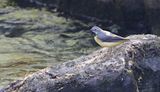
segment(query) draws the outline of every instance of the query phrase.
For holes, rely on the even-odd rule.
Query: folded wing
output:
[[[128,40],[124,38],[113,34],[112,33],[109,35],[102,33],[104,34],[101,34],[97,35],[98,39],[99,39],[104,42],[116,42],[126,40]]]

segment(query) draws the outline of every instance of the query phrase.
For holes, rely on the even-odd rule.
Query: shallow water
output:
[[[30,9],[21,9],[17,8],[17,9],[10,7],[11,8],[0,9],[1,14],[0,17],[0,70],[1,74],[0,75],[0,87],[7,85],[7,84],[16,80],[23,79],[24,77],[48,66],[56,65],[56,64],[68,61],[74,59],[92,52],[97,49],[95,45],[94,47],[94,42],[90,33],[89,30],[81,30],[86,25],[76,20],[66,19],[62,17],[57,17],[57,14],[48,12],[44,10]],[[80,25],[78,27],[74,25],[75,23]]]

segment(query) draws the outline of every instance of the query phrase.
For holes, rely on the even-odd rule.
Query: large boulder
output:
[[[28,76],[23,80],[16,81],[16,82],[11,84],[7,87],[1,90],[2,91],[33,92],[159,92],[160,69],[159,64],[160,66],[160,40],[157,36],[151,35],[134,35],[127,37],[131,40],[125,43],[118,46],[110,48],[103,48],[87,56],[81,57],[77,59],[60,64],[55,66],[49,67],[33,74]]]

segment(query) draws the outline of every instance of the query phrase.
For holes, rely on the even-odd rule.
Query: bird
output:
[[[94,38],[95,41],[102,47],[113,47],[121,44],[129,40],[130,39],[127,39],[123,37],[119,36],[108,31],[104,30],[97,26],[93,26],[90,30],[96,35]]]

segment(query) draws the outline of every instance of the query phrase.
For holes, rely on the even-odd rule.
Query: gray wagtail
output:
[[[102,47],[111,47],[116,46],[125,42],[129,40],[130,39],[127,39],[123,37],[116,35],[108,31],[106,31],[96,26],[95,26],[91,28],[91,31],[97,35],[94,37],[94,38],[97,43]]]

